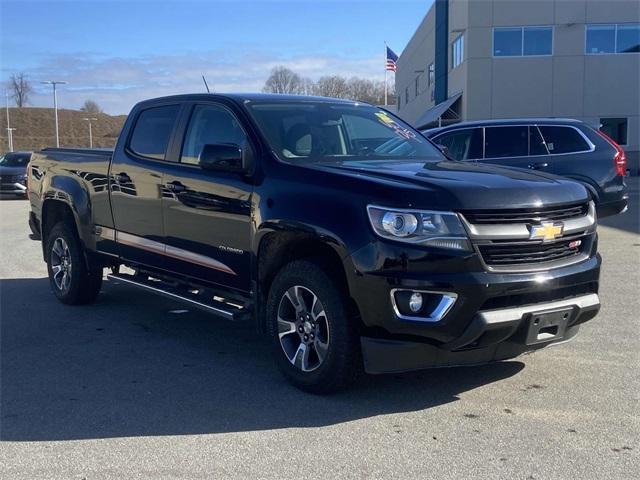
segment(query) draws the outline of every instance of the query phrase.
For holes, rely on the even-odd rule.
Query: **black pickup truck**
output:
[[[347,385],[362,369],[370,373],[398,372],[433,367],[483,363],[512,357],[572,338],[599,310],[598,285],[601,260],[597,252],[596,213],[588,192],[580,183],[543,173],[446,160],[435,145],[392,114],[375,106],[343,100],[285,95],[222,95],[196,94],[148,100],[134,106],[114,150],[46,149],[34,155],[29,168],[30,227],[41,240],[53,292],[64,304],[92,303],[97,297],[106,267],[109,278],[174,298],[231,320],[246,320],[271,339],[276,362],[290,382],[307,391],[328,392]]]

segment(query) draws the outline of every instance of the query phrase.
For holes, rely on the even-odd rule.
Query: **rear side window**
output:
[[[533,156],[548,155],[549,153],[540,132],[536,126],[529,126],[529,155]]]
[[[485,128],[485,158],[519,157],[528,155],[529,132],[527,126],[506,126],[502,127],[489,127]]]
[[[169,105],[165,106],[153,107],[142,111],[139,115],[135,124],[129,145],[129,148],[135,153],[142,156],[164,161],[166,154],[168,145],[179,110],[179,105]]]
[[[482,129],[469,129],[450,132],[438,137],[434,140],[437,144],[445,146],[448,150],[451,157],[457,160],[466,160],[482,158]]]
[[[540,131],[550,154],[557,154],[581,152],[591,149],[583,136],[575,129],[571,127],[561,126],[539,126]]]

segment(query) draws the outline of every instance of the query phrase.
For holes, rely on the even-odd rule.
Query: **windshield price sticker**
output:
[[[391,128],[397,135],[409,140],[417,138],[416,137],[415,133],[408,129],[403,128],[399,125],[390,117],[386,113],[381,111],[382,112],[376,112],[375,114],[382,124],[389,128]]]

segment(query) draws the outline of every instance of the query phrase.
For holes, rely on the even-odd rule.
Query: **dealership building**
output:
[[[398,115],[420,129],[469,120],[533,117],[565,117],[576,118],[600,128],[625,148],[632,168],[637,171],[640,139],[640,4],[637,0],[436,0],[397,61],[396,86]]]

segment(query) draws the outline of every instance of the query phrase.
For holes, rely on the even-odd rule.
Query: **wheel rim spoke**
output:
[[[321,362],[325,359],[328,349],[328,342],[324,342],[317,338],[315,342],[314,343],[314,347],[317,354],[320,362]]]
[[[324,309],[321,302],[317,301],[317,297],[314,297],[314,301],[313,306],[311,312],[312,318],[316,321],[321,318],[326,316],[325,313]]]
[[[302,298],[301,300],[300,293],[300,287],[295,286],[287,290],[285,294],[286,297],[294,308],[296,312],[301,311],[304,307],[304,302]]]
[[[278,319],[278,335],[281,340],[285,336],[292,334],[296,334],[297,332],[296,326],[295,322],[287,320],[279,316]]]
[[[62,258],[64,254],[64,249],[62,243],[62,239],[59,238],[55,240],[52,251],[56,254],[58,258]]]
[[[306,344],[300,343],[293,360],[293,364],[300,369],[304,371],[309,371],[309,349]]]

